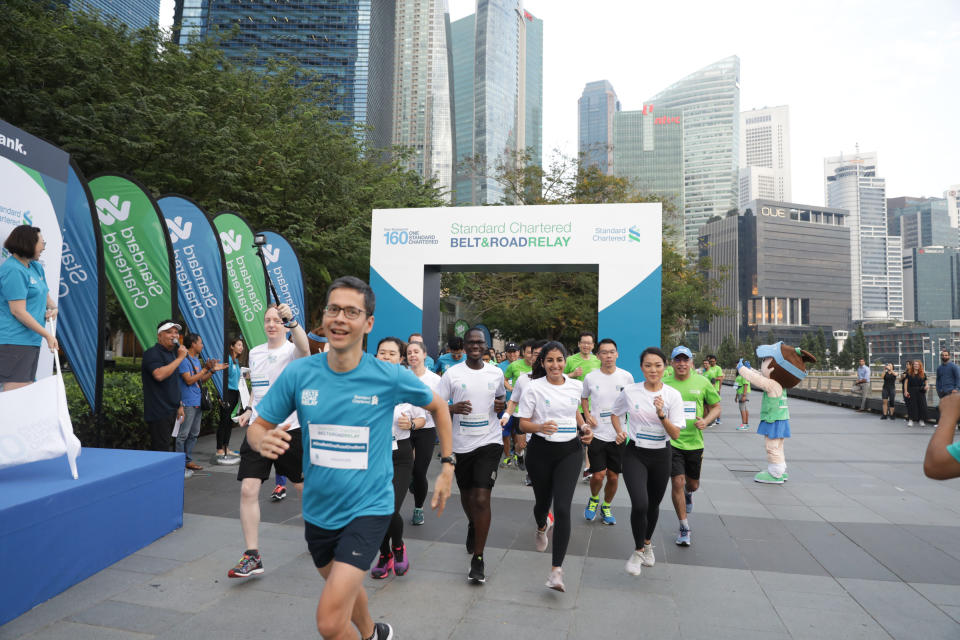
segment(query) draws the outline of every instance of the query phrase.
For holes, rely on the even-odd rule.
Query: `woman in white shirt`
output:
[[[547,534],[551,524],[547,517],[552,503],[554,515],[554,530],[551,573],[546,583],[546,587],[559,591],[564,591],[562,564],[568,545],[571,527],[571,505],[583,458],[582,444],[589,444],[593,433],[584,423],[579,408],[582,383],[563,375],[567,352],[559,342],[548,342],[542,349],[533,365],[530,380],[521,397],[517,414],[520,432],[534,433],[527,447],[526,464],[535,495],[534,515],[537,526],[536,549],[543,552],[548,545]]]
[[[412,432],[410,436],[410,440],[413,452],[412,484],[415,503],[412,519],[412,525],[421,525],[425,522],[423,508],[428,492],[427,470],[433,457],[434,448],[437,441],[436,429],[432,416],[426,411],[426,422],[425,426]],[[407,345],[406,354],[407,363],[411,371],[425,384],[435,392],[439,389],[441,378],[435,373],[426,368],[427,353],[422,342],[413,341]]]
[[[685,426],[682,396],[679,391],[663,384],[662,379],[667,360],[660,348],[650,347],[641,352],[641,365],[645,381],[626,386],[615,402],[611,418],[618,432],[617,444],[630,440],[623,453],[622,476],[631,500],[631,525],[636,549],[626,563],[626,571],[632,575],[640,575],[642,566],[653,566],[655,561],[651,541],[659,513],[659,507],[670,479],[671,457],[667,442],[679,436],[680,429]],[[626,414],[627,418],[626,430],[621,429],[619,417]]]
[[[395,503],[395,509],[388,529],[381,544],[380,555],[377,563],[371,570],[371,576],[376,579],[387,578],[392,570],[398,577],[404,575],[409,569],[409,561],[403,540],[403,520],[399,512],[409,487],[413,460],[410,436],[412,430],[422,428],[426,421],[424,409],[407,403],[401,403],[394,408],[393,421],[393,483]],[[380,360],[393,363],[399,366],[405,352],[405,345],[399,338],[388,337],[381,340],[378,345],[376,357]]]

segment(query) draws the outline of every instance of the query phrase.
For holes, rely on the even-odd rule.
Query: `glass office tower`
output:
[[[393,143],[413,151],[408,166],[426,179],[434,178],[438,187],[449,194],[453,188],[453,124],[451,118],[451,84],[449,75],[447,38],[449,18],[447,0],[402,0],[397,3],[395,43],[394,97],[393,112]]]
[[[711,216],[722,216],[738,205],[738,183],[740,106],[739,57],[731,56],[701,69],[670,86],[647,101],[657,111],[681,108],[683,116],[684,210],[683,236],[688,253],[696,256],[700,228]]]
[[[542,130],[543,108],[543,21],[524,10],[524,19],[523,24],[525,28],[524,51],[521,59],[523,72],[525,78],[523,99],[524,109],[523,125],[524,133],[524,149],[531,153],[531,162],[538,166],[542,166]]]
[[[585,167],[596,166],[603,173],[609,175],[614,173],[614,115],[620,111],[621,106],[614,89],[608,80],[587,82],[578,101],[578,154]]]
[[[473,156],[473,134],[474,64],[476,15],[470,15],[451,23],[450,34],[453,86],[454,150],[454,201],[458,204],[472,204],[473,182],[473,174],[462,164]]]
[[[139,29],[148,26],[152,23],[157,23],[159,19],[160,0],[64,0],[63,3],[69,8],[76,10],[83,8],[97,10],[106,16],[115,18],[132,29]]]

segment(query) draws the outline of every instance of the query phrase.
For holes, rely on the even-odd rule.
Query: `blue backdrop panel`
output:
[[[651,346],[660,346],[660,324],[662,271],[658,266],[654,271],[630,291],[598,314],[598,339],[611,338],[617,343],[619,356],[617,366],[630,372],[638,382],[643,379],[640,357],[643,350]]]
[[[182,453],[172,453],[85,448],[77,462],[80,480],[73,480],[62,457],[0,470],[0,554],[7,579],[0,580],[0,626],[81,581],[182,526],[184,457]]]

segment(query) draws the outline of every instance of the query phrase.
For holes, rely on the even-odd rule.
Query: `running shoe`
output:
[[[394,560],[392,554],[380,554],[377,564],[371,569],[371,577],[375,579],[384,579],[389,576],[390,572],[394,567]]]
[[[592,475],[589,470],[590,469],[584,469],[582,477],[582,482],[587,483],[589,483]]]
[[[402,576],[409,570],[410,562],[406,552],[405,544],[400,547],[393,547],[393,569],[396,576]]]
[[[911,420],[907,420],[906,422],[906,426],[908,427],[912,427],[913,425],[913,421]]]
[[[190,478],[194,475],[193,471],[189,469],[185,469],[184,472],[184,478],[186,479]]]
[[[521,471],[526,471],[525,460],[525,455],[517,455],[516,458],[516,462],[517,468]]]
[[[886,420],[888,419],[886,414],[882,414],[880,419],[882,420]]]
[[[285,487],[281,485],[277,485],[271,495],[271,500],[275,502],[281,501],[286,498],[287,494]]]
[[[595,497],[591,496],[588,501],[588,505],[586,507],[584,512],[584,516],[587,521],[591,521],[595,520],[597,514],[597,510],[600,503],[599,497]]]
[[[774,476],[767,471],[762,471],[755,475],[754,480],[755,482],[767,484],[784,484],[784,478]]]
[[[692,493],[685,491],[685,496],[686,510],[688,514],[693,512],[693,508]]]
[[[511,456],[507,456],[502,459],[500,463],[500,467],[503,468],[509,468],[513,459]]]
[[[467,553],[472,554],[474,553],[475,537],[475,530],[474,526],[472,522],[468,522],[468,526],[466,540],[465,544]]]
[[[718,426],[721,424],[721,420],[720,419],[716,419],[710,426]]]
[[[645,544],[641,552],[641,561],[644,566],[649,567],[653,567],[655,564],[655,557],[653,551],[653,544]]]
[[[601,506],[602,524],[611,526],[616,524],[616,518],[612,515],[611,510],[611,506],[607,504]]]
[[[253,554],[245,552],[237,564],[233,568],[228,571],[228,578],[244,578],[249,576],[262,574],[264,570],[260,555],[257,553]]]
[[[485,574],[484,572],[485,568],[482,556],[474,555],[471,561],[471,566],[468,578],[471,582],[479,584],[485,582]]]
[[[679,529],[679,533],[675,543],[679,546],[684,546],[689,547],[691,544],[691,530],[688,528],[681,525]]]
[[[738,428],[737,426],[737,430],[741,431],[745,431],[749,429],[749,425],[747,424],[741,424]]]
[[[627,573],[634,576],[640,576],[642,572],[642,568],[643,564],[641,551],[634,551],[628,560],[627,560],[625,568]]]
[[[236,465],[240,463],[240,458],[226,454],[221,455],[216,455],[216,464],[221,465]]]
[[[548,517],[547,522],[543,530],[537,528],[535,531],[535,546],[537,551],[541,552],[545,551],[548,545],[548,533],[552,528],[554,523],[552,518]]]
[[[411,523],[416,526],[423,525],[424,523],[424,512],[422,508],[414,508]]]
[[[393,631],[392,626],[386,623],[378,622],[375,625],[374,640],[394,640],[395,637]]]
[[[561,592],[565,592],[565,587],[563,581],[563,573],[562,568],[559,567],[553,568],[545,584],[546,587]]]
[[[529,486],[528,487],[532,486],[532,481],[528,473],[527,472],[525,479],[525,486]]]

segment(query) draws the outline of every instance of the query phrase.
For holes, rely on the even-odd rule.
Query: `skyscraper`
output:
[[[850,240],[852,317],[853,321],[868,320],[902,320],[904,315],[902,265],[902,243],[899,237],[888,235],[885,189],[885,180],[877,175],[877,156],[876,152],[862,153],[858,152],[852,156],[840,156],[824,158],[824,170],[826,201],[828,206],[848,210],[847,224],[851,230]]]
[[[239,62],[251,62],[255,69],[266,70],[267,61],[273,58],[293,59],[301,69],[317,73],[322,80],[329,82],[332,105],[344,113],[344,122],[373,127],[367,138],[376,148],[389,148],[392,142],[394,58],[395,3],[391,0],[339,0],[335,2],[308,0],[297,2],[209,0],[206,30],[227,33],[236,26],[238,34],[221,41],[226,56]]]
[[[586,83],[578,103],[578,154],[582,159],[585,166],[597,166],[602,173],[610,175],[614,174],[614,116],[622,108],[611,83],[605,80]]]
[[[958,304],[960,300],[957,277],[960,266],[960,252],[955,248],[936,246],[905,249],[903,259],[904,319],[908,321],[927,322],[957,318]]]
[[[81,8],[98,10],[106,16],[115,18],[132,29],[138,29],[146,27],[152,23],[157,23],[159,19],[160,0],[61,0],[67,7],[76,10]]]
[[[732,209],[736,209],[739,201],[738,182],[740,108],[739,61],[738,56],[730,56],[689,75],[647,100],[656,110],[681,109],[683,118],[684,210],[683,234],[687,252],[694,256],[697,252],[700,227],[712,216],[722,216]]]
[[[496,179],[497,164],[532,146],[532,161],[539,163],[542,151],[542,22],[523,10],[520,0],[478,0],[476,13],[451,24],[451,41],[453,66],[456,155],[457,173],[455,182],[457,203],[483,204],[500,202],[504,196],[503,188]],[[471,168],[462,166],[464,160],[477,158],[477,166]]]
[[[208,18],[209,0],[176,0],[174,10],[173,41],[182,46],[187,46],[192,39],[204,37]]]
[[[789,109],[786,105],[740,112],[740,133],[739,156],[740,180],[740,208],[755,199],[762,198],[784,201],[791,201],[791,177]]]
[[[396,15],[393,120],[393,144],[405,147],[413,151],[408,166],[426,179],[435,178],[439,187],[450,194],[453,188],[453,125],[451,117],[451,88],[447,39],[449,16],[446,0],[402,0],[397,3]]]
[[[947,199],[938,198],[896,197],[887,199],[887,212],[888,234],[901,237],[905,260],[909,249],[932,246],[959,247],[957,230],[950,223]]]

